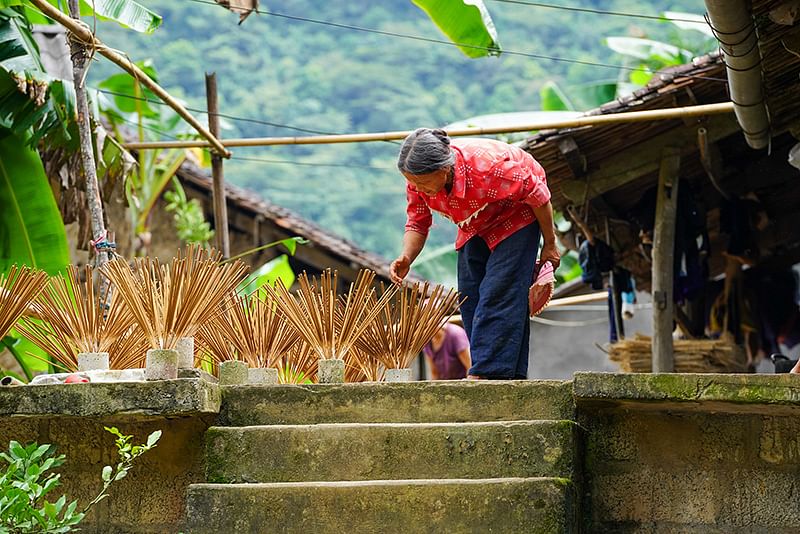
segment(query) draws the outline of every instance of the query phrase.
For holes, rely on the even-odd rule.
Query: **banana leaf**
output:
[[[81,0],[80,11],[82,16],[96,16],[101,20],[108,20],[116,22],[122,26],[143,33],[151,33],[161,25],[162,17],[140,4],[132,0]],[[28,19],[33,23],[40,24],[50,23],[49,19],[43,16],[38,10],[25,0],[0,0],[0,9],[12,6],[25,6]],[[61,8],[59,0],[48,0],[54,7]]]
[[[487,8],[481,0],[411,0],[414,4],[424,11],[442,32],[467,56],[471,58],[483,57],[489,55],[500,55],[501,51],[497,36],[496,28]]]

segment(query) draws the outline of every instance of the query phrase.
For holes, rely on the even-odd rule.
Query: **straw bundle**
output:
[[[36,271],[24,266],[12,265],[7,276],[0,275],[0,338],[4,337],[12,328],[22,315],[28,312],[31,303],[41,291],[47,280],[47,274],[42,271]]]
[[[381,306],[380,313],[370,323],[357,343],[361,352],[371,358],[379,361],[387,369],[398,369],[407,368],[423,348],[461,304],[459,293],[452,289],[445,290],[443,286],[437,285],[431,290],[427,282],[423,284],[418,283],[411,286],[405,286],[397,292],[391,302],[386,302]],[[369,369],[372,365],[368,361],[361,364]]]
[[[309,279],[305,271],[297,278],[300,286],[296,297],[291,295],[279,279],[275,288],[265,286],[269,294],[278,302],[280,310],[306,343],[311,346],[320,359],[343,358],[370,323],[380,312],[382,306],[394,295],[395,288],[386,291],[379,300],[375,301],[373,284],[375,273],[364,268],[360,271],[355,282],[350,284],[347,294],[341,296],[337,294],[338,274],[328,269],[323,272],[319,280],[315,278]]]
[[[229,306],[237,286],[245,277],[247,269],[241,261],[221,264],[222,254],[205,250],[195,246],[189,246],[184,257],[179,253],[169,265],[162,265],[156,260],[148,258],[136,258],[132,270],[121,257],[108,262],[104,269],[126,306],[130,309],[136,324],[149,344],[149,348],[171,349],[175,347],[179,338],[195,335],[202,325],[209,323]]]
[[[717,340],[674,340],[674,352],[675,372],[684,373],[718,373],[747,372],[745,353],[740,347],[725,339]],[[622,340],[612,345],[609,354],[610,360],[619,363],[622,372],[651,372],[652,366],[652,343],[650,337],[637,334],[635,338]]]
[[[201,339],[208,344],[209,352],[217,358],[217,362],[233,358],[245,361],[253,368],[274,367],[276,363],[299,339],[299,334],[278,311],[276,302],[272,297],[266,296],[262,298],[256,295],[236,298],[235,304],[218,317],[210,324],[201,328]]]
[[[77,369],[77,357],[78,353],[108,352],[111,368],[125,368],[128,355],[112,350],[121,338],[130,332],[133,326],[133,316],[116,294],[109,296],[108,291],[102,297],[96,293],[93,278],[93,268],[88,265],[83,268],[84,281],[80,281],[80,273],[77,267],[69,265],[65,276],[61,274],[51,277],[48,284],[36,299],[38,314],[42,321],[23,316],[18,328],[26,338],[57,360],[62,368],[71,371]]]

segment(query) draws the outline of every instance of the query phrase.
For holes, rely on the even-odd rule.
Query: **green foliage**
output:
[[[82,16],[95,17],[99,20],[105,20],[117,22],[121,26],[142,33],[151,33],[161,25],[162,17],[133,0],[80,0],[80,12]],[[12,6],[28,6],[28,18],[35,24],[48,24],[53,23],[25,0],[0,0],[0,8]],[[48,0],[50,4],[67,12],[66,2],[55,0]]]
[[[110,46],[128,52],[134,60],[156,57],[160,83],[195,109],[206,108],[204,72],[217,72],[221,111],[229,115],[318,131],[339,133],[411,129],[421,126],[441,126],[481,115],[541,109],[539,90],[549,79],[569,89],[602,81],[615,83],[617,70],[503,54],[498,58],[468,59],[455,47],[372,34],[254,14],[240,27],[237,15],[217,6],[166,0],[149,0],[147,6],[164,16],[164,26],[148,37],[108,25],[101,36]],[[293,210],[328,230],[390,259],[399,252],[405,221],[405,184],[395,167],[399,146],[391,142],[287,147],[237,148],[225,165],[226,180],[257,192],[266,200]],[[622,66],[624,58],[601,44],[608,35],[646,34],[650,39],[668,42],[675,25],[486,1],[505,49]],[[442,34],[425,14],[408,0],[357,3],[316,0],[296,0],[269,7],[275,11],[394,32],[442,40]],[[666,9],[701,12],[703,5],[696,0],[663,0],[637,5],[628,0],[587,0],[582,6],[621,11],[645,11],[656,14]],[[257,122],[232,120],[225,137],[259,137],[309,134]],[[453,244],[456,230],[451,223],[437,219],[425,249]],[[97,82],[119,72],[117,68],[102,60],[93,65],[89,78]],[[575,109],[585,109],[586,105],[575,102]]]
[[[0,129],[0,272],[5,272],[13,263],[24,264],[54,274],[69,263],[69,253],[64,226],[40,159],[37,153],[28,147],[25,140]]]
[[[240,285],[238,291],[240,294],[249,295],[258,291],[265,285],[269,285],[274,286],[279,278],[286,288],[291,287],[295,280],[295,275],[289,264],[288,256],[283,254],[265,263],[250,274]]]
[[[500,55],[500,50],[495,27],[488,10],[482,0],[411,0],[414,4],[427,13],[431,19],[452,42],[459,44],[458,48],[468,57],[475,58],[490,55]]]
[[[194,243],[206,246],[214,236],[214,232],[210,227],[210,223],[205,220],[202,207],[197,199],[187,199],[185,192],[179,181],[173,177],[173,190],[165,192],[164,197],[167,202],[165,209],[169,212],[173,212],[174,223],[179,238],[186,243]]]
[[[35,443],[24,446],[15,441],[11,441],[7,452],[0,453],[0,460],[6,464],[4,470],[0,472],[0,532],[12,534],[35,533],[59,533],[68,532],[83,519],[85,512],[77,512],[77,501],[67,503],[64,495],[53,502],[46,498],[60,484],[60,475],[50,471],[59,467],[65,463],[65,455],[55,456],[55,448],[51,445],[45,444],[40,446]]]
[[[0,470],[0,534],[64,533],[72,531],[83,519],[91,507],[108,496],[108,489],[112,483],[125,477],[131,469],[136,458],[155,447],[161,435],[161,431],[156,431],[149,435],[145,444],[131,445],[132,436],[122,435],[117,428],[104,427],[118,438],[115,442],[120,460],[115,467],[105,466],[101,473],[104,488],[84,509],[79,511],[77,499],[67,503],[67,497],[63,495],[53,502],[47,498],[60,484],[61,475],[51,471],[65,464],[65,455],[56,456],[54,445],[33,443],[24,446],[15,441],[11,441],[7,452],[0,453],[0,460],[4,464],[4,469]]]

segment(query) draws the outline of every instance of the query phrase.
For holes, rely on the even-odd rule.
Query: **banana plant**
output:
[[[139,3],[132,0],[80,0],[80,12],[82,16],[94,17],[99,20],[112,21],[132,30],[143,33],[151,33],[160,26],[162,20],[160,16]],[[52,24],[53,22],[42,14],[26,0],[0,0],[0,8],[15,6],[23,6],[26,10],[25,15],[32,24]],[[48,0],[54,7],[62,9],[66,2],[57,0]]]
[[[494,23],[483,1],[479,0],[412,0],[412,3],[424,11],[434,23],[467,57],[474,58],[490,55],[499,55],[501,51]]]

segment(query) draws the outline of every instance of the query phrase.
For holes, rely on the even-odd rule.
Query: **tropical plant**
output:
[[[91,507],[107,497],[110,485],[126,477],[136,459],[156,446],[161,436],[160,430],[150,434],[143,445],[131,445],[132,436],[123,435],[116,427],[103,427],[117,437],[115,443],[120,461],[114,466],[106,465],[100,474],[104,485],[97,496],[82,509],[78,511],[78,500],[68,502],[65,494],[53,502],[47,499],[53,491],[60,486],[61,475],[51,472],[66,463],[65,455],[55,455],[55,446],[48,444],[39,445],[35,443],[23,445],[15,441],[10,441],[7,452],[0,453],[0,460],[5,466],[0,471],[0,533],[15,534],[54,533],[64,533],[72,531],[85,517]]]
[[[488,10],[482,0],[412,0],[413,3],[423,10],[448,38],[455,43],[466,56],[473,58],[491,55],[499,55],[501,51],[497,38],[497,32]]]
[[[164,192],[164,197],[167,202],[165,210],[172,213],[177,234],[180,240],[188,244],[198,244],[205,247],[209,246],[209,241],[214,237],[214,232],[210,227],[210,223],[205,218],[202,207],[197,199],[188,199],[180,182],[173,175],[173,190]]]

